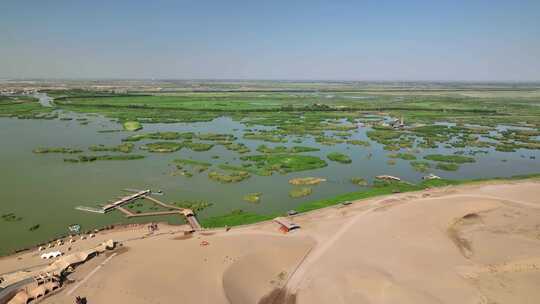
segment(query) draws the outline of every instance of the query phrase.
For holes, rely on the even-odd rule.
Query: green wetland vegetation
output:
[[[136,160],[145,158],[145,156],[143,155],[137,155],[131,154],[133,155],[80,155],[76,158],[64,158],[64,162],[80,163],[107,160],[115,161],[122,160]]]
[[[349,156],[342,153],[336,152],[332,152],[326,155],[329,160],[345,164],[353,163],[350,157]]]
[[[142,129],[143,128],[141,123],[137,121],[127,121],[123,123],[123,126],[124,130],[129,131],[137,131]]]
[[[312,188],[308,187],[298,187],[300,188],[295,188],[289,191],[289,196],[292,198],[299,198],[304,197],[309,195],[313,192]]]
[[[82,150],[73,148],[61,147],[47,147],[49,148],[44,147],[40,147],[33,150],[32,152],[38,154],[56,153],[67,154],[71,154],[80,153],[84,151]]]
[[[262,195],[261,191],[256,193],[252,193],[246,194],[243,198],[243,200],[248,202],[251,203],[260,203]]]
[[[129,143],[123,143],[116,146],[95,145],[93,145],[88,148],[90,151],[99,152],[118,152],[129,153],[133,151],[134,145],[135,144]]]
[[[67,225],[78,223],[87,229],[118,223],[129,223],[146,219],[127,219],[115,212],[105,215],[85,213],[74,209],[78,205],[97,206],[121,194],[124,188],[163,190],[162,201],[194,209],[205,227],[235,226],[270,219],[292,209],[302,212],[368,197],[456,184],[471,180],[540,173],[540,89],[530,85],[486,86],[461,84],[445,85],[394,85],[342,83],[249,83],[250,89],[234,84],[208,84],[213,90],[201,91],[169,84],[161,84],[170,91],[130,91],[121,94],[77,89],[47,92],[54,100],[54,106],[44,106],[35,97],[0,97],[0,132],[3,142],[0,157],[4,166],[0,173],[7,201],[16,203],[0,205],[0,255],[67,233]],[[134,212],[145,212],[157,207],[138,201],[129,205]],[[399,176],[403,182],[380,182],[374,177],[385,174]],[[181,216],[165,216],[146,220],[182,223]],[[439,175],[441,180],[422,180],[428,174]]]

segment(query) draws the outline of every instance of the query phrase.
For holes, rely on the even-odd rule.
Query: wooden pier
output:
[[[82,211],[97,213],[102,213],[100,214],[106,213],[102,210],[104,209],[99,209],[91,207],[81,206],[77,206],[75,209]]]
[[[190,215],[185,217],[187,221],[194,231],[197,231],[202,229],[202,228],[197,219],[194,215]]]
[[[104,206],[103,209],[104,213],[106,213],[115,209],[116,208],[128,203],[134,200],[136,200],[145,196],[151,193],[151,190],[143,190],[128,196],[123,197],[118,200],[114,202]]]
[[[115,201],[113,201],[99,209],[88,207],[77,207],[78,210],[101,213],[106,213],[115,210],[117,210],[124,214],[126,218],[134,218],[152,216],[178,215],[183,216],[194,232],[202,229],[202,228],[197,219],[195,214],[191,209],[183,208],[164,203],[150,196],[152,190],[133,190],[138,192],[128,196],[122,197]],[[167,210],[161,211],[138,213],[133,212],[127,208],[122,206],[139,199],[146,199],[159,206]],[[128,191],[132,191],[131,189],[127,189]]]
[[[150,196],[145,196],[145,198],[165,208],[172,209],[180,210],[184,210],[184,208],[177,207],[172,205],[166,204]]]

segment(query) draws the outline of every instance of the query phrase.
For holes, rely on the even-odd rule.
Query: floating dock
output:
[[[101,209],[90,207],[82,206],[78,206],[74,208],[77,210],[89,212],[98,213],[104,214],[105,212]]]

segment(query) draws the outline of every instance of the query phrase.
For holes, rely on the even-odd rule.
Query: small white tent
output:
[[[55,258],[62,255],[62,252],[58,251],[54,251],[46,253],[45,253],[41,255],[42,260],[43,259],[46,259]]]

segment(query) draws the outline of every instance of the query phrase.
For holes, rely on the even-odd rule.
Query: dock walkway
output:
[[[128,203],[132,201],[143,197],[151,193],[151,190],[143,190],[128,196],[123,197],[116,201],[103,207],[103,212],[105,213],[113,210],[116,208]]]
[[[119,199],[108,204],[99,209],[81,206],[76,208],[78,210],[101,213],[106,213],[116,209],[122,213],[128,218],[152,216],[157,216],[172,215],[176,214],[184,216],[189,225],[191,226],[193,231],[197,231],[203,229],[199,223],[193,210],[164,203],[150,196],[152,190],[141,190],[131,195],[119,198]],[[147,199],[156,204],[168,210],[160,211],[139,213],[135,213],[127,208],[122,206],[139,199]],[[132,189],[126,189],[130,191]]]

